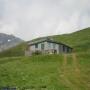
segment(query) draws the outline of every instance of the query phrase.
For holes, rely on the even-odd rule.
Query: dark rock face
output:
[[[4,50],[8,49],[17,45],[25,41],[23,41],[23,40],[12,35],[4,34],[5,33],[0,33],[0,52]]]

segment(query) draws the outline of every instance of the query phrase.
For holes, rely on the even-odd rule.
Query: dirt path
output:
[[[69,64],[68,66],[68,58],[69,60],[68,55],[69,54],[64,54],[63,56],[62,69],[63,70],[59,71],[60,73],[60,77],[62,81],[63,85],[64,84],[72,90],[81,90],[81,88],[85,88],[86,86],[86,89],[84,90],[88,90],[88,88],[87,84],[84,80],[82,76],[81,72],[79,68],[79,64],[77,60],[78,60],[76,54],[77,53],[72,53],[72,55],[70,57],[72,59],[71,68],[69,67],[68,69]],[[71,81],[70,78],[70,74],[73,79]]]
[[[75,70],[75,74],[76,72],[79,76],[80,75],[80,71],[79,66],[77,59],[76,53],[72,53],[72,60],[73,62],[72,63]]]
[[[63,65],[64,72],[66,70],[67,60],[67,54],[64,54]]]
[[[62,74],[60,74],[60,78],[62,79],[62,83],[63,83],[69,88],[71,89],[69,90],[78,90],[76,86],[68,79],[68,74],[67,76],[68,71],[67,64],[68,60],[67,59],[68,55],[66,54],[63,55],[62,70]]]
[[[72,57],[73,63],[72,62],[74,69],[75,77],[77,81],[76,82],[81,84],[87,87],[88,88],[90,87],[90,86],[88,86],[84,79],[83,80],[82,74],[80,70],[80,68],[77,57],[76,53],[72,53]],[[88,90],[88,89],[84,89],[87,90]]]

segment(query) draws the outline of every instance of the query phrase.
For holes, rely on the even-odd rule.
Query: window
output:
[[[53,49],[55,49],[56,45],[57,44],[53,43]]]
[[[48,47],[50,50],[51,46],[51,43],[48,42]]]
[[[65,46],[63,46],[63,52],[65,52]]]
[[[52,43],[48,42],[48,48],[51,49]]]
[[[41,44],[41,49],[44,50],[44,44]]]
[[[68,54],[70,51],[70,49],[68,47],[67,50]]]
[[[35,48],[38,48],[38,44],[35,44]]]

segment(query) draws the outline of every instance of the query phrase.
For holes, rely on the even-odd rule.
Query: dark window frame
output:
[[[43,42],[41,45],[41,50],[44,50],[45,48],[45,44]]]
[[[63,52],[65,52],[65,48],[66,48],[63,44]]]
[[[35,44],[35,48],[38,48],[38,44]]]

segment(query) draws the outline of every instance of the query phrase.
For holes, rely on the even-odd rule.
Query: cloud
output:
[[[90,4],[89,6],[90,0],[0,0],[0,18],[1,22],[0,27],[0,32],[15,34],[15,35],[20,37],[25,40],[29,40],[34,38],[42,36],[58,34],[69,33],[76,31],[82,28],[89,27],[90,25]]]

